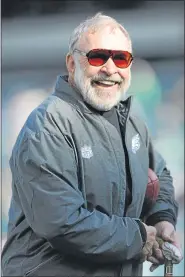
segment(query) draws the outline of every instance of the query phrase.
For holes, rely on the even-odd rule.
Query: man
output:
[[[13,192],[9,215],[8,238],[2,254],[2,266],[4,275],[11,276],[141,276],[143,259],[151,261],[155,265],[164,263],[163,256],[156,239],[156,235],[179,246],[175,231],[177,216],[177,204],[174,198],[174,190],[171,177],[161,156],[154,151],[148,132],[144,124],[131,113],[131,98],[121,101],[130,85],[132,57],[132,45],[127,31],[112,18],[98,13],[93,17],[80,24],[74,31],[71,37],[66,63],[68,71],[68,76],[59,77],[56,85],[55,92],[46,99],[41,105],[32,112],[20,133],[14,147],[10,161],[13,181],[12,188]],[[148,178],[148,168],[154,170],[160,179],[160,191],[157,201],[150,211],[145,215],[146,223],[140,221]]]

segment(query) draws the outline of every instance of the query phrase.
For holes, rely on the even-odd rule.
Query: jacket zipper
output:
[[[124,135],[122,139],[123,141],[123,147],[126,154],[125,157],[125,163],[126,177],[127,175],[126,180],[128,180],[127,177],[128,179],[128,174],[126,166],[126,160],[127,158],[128,166],[129,168],[129,160],[126,144],[126,128],[130,112],[130,108],[132,99],[131,97],[130,101],[128,109],[129,109],[127,113],[125,122],[125,126],[123,134]],[[121,265],[119,276],[122,277],[123,267],[123,265]],[[123,216],[127,215],[126,214],[126,207],[125,207]],[[126,201],[126,197],[125,197],[124,201]],[[126,185],[126,190],[128,189]],[[127,193],[126,191],[125,196],[126,196],[126,192]]]

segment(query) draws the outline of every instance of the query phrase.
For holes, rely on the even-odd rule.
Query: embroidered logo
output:
[[[93,152],[92,151],[91,146],[84,145],[81,149],[81,153],[83,158],[89,159],[93,156]]]
[[[132,139],[132,151],[135,155],[138,150],[139,150],[140,146],[140,139],[139,134],[136,134]]]

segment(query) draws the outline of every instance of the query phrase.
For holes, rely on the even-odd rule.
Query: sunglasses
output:
[[[131,53],[127,51],[117,50],[98,49],[95,49],[91,50],[87,53],[77,49],[75,49],[74,52],[77,52],[84,56],[86,56],[90,65],[98,67],[104,65],[108,60],[111,57],[115,65],[120,68],[127,68],[131,63],[133,59],[133,57]]]

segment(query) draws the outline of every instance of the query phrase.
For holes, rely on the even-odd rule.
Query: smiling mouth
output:
[[[120,85],[121,83],[120,82],[112,81],[92,81],[92,85],[100,86],[105,87],[111,87],[116,85]]]

